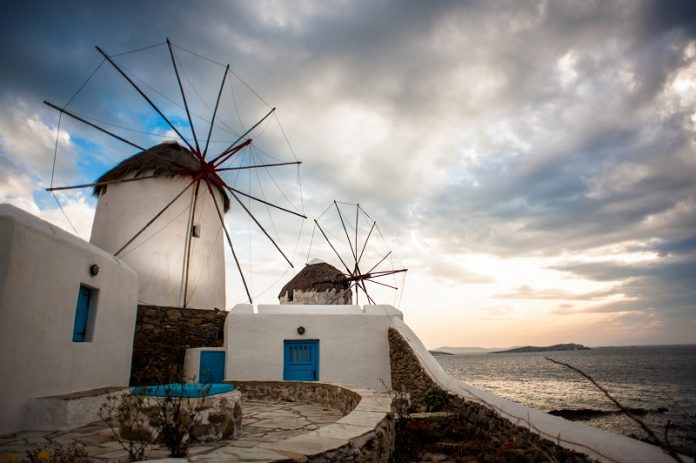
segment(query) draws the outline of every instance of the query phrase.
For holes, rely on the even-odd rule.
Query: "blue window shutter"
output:
[[[91,289],[84,286],[80,286],[77,303],[72,340],[74,342],[85,342],[91,295]]]

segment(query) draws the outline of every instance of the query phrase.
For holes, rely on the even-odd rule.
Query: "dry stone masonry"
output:
[[[519,461],[523,462],[554,461],[573,463],[588,463],[593,461],[587,456],[560,446],[502,417],[491,408],[448,393],[436,384],[423,368],[414,352],[398,331],[390,327],[389,332],[390,356],[392,372],[392,387],[397,394],[402,391],[408,395],[413,413],[431,411],[433,404],[437,402],[444,413],[418,413],[403,417],[397,423],[397,451],[405,452],[399,456],[412,457],[418,454],[425,461]],[[434,401],[435,397],[443,400]]]
[[[406,394],[410,400],[411,406],[414,411],[422,412],[427,410],[425,398],[430,391],[441,389],[437,385],[424,370],[419,361],[407,343],[395,328],[390,328],[388,333],[390,353],[391,381],[393,391]]]
[[[133,350],[131,377],[131,385],[161,384],[168,382],[183,371],[185,349],[199,347],[219,347],[223,346],[224,330],[224,322],[228,312],[215,310],[206,310],[186,308],[139,305],[136,322]]]
[[[273,381],[232,381],[236,390],[240,391],[245,399],[258,400],[275,400],[291,402],[303,402],[319,404],[329,408],[341,411],[344,415],[347,414],[357,406],[361,398],[359,394],[349,389],[325,383]]]

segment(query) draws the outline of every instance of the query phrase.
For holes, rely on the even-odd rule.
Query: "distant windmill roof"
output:
[[[123,179],[129,177],[138,177],[144,174],[166,177],[183,176],[191,175],[200,169],[200,162],[191,151],[175,142],[165,142],[149,148],[126,159],[97,179],[97,183]],[[228,210],[230,206],[229,198],[223,188],[218,186],[219,191],[224,199],[224,211]],[[98,195],[105,186],[96,186],[93,194]]]
[[[344,290],[349,289],[350,285],[344,274],[331,265],[324,262],[308,264],[293,278],[283,287],[278,297],[281,298],[291,291],[295,290],[310,291],[324,291],[332,289]]]

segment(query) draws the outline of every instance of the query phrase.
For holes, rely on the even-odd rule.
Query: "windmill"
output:
[[[376,221],[372,219],[358,203],[345,203],[334,200],[314,222],[311,242],[317,229],[333,253],[329,254],[339,262],[341,271],[345,270],[344,277],[353,291],[355,305],[359,304],[361,292],[370,304],[376,304],[375,299],[372,294],[376,289],[385,288],[395,292],[399,289],[396,285],[395,276],[399,274],[405,275],[408,269],[402,268],[395,269],[391,250],[378,249],[373,245],[377,239],[381,240],[382,246],[386,243]],[[356,212],[347,214],[343,210],[354,207]],[[312,242],[308,253],[312,252]],[[323,227],[320,221],[326,222]],[[391,276],[391,281],[385,278]]]
[[[299,162],[292,152],[292,160],[278,159],[256,146],[256,138],[267,126],[276,112],[227,66],[174,44],[168,39],[163,43],[127,52],[111,55],[96,46],[103,59],[97,68],[65,106],[44,102],[67,117],[136,150],[136,154],[123,161],[95,182],[63,186],[50,186],[46,191],[53,192],[92,187],[98,201],[91,241],[130,264],[138,272],[141,285],[141,302],[202,308],[224,307],[224,240],[228,245],[248,300],[252,303],[252,295],[230,232],[225,222],[225,214],[230,208],[243,210],[246,216],[272,244],[289,266],[294,265],[281,247],[270,210],[306,219],[302,208],[295,206],[271,175],[271,170],[296,165],[299,183]],[[136,142],[124,132],[125,127],[103,121],[69,109],[70,104],[106,62],[136,93],[176,140],[147,147]],[[122,55],[160,48],[166,46],[180,96],[180,104],[151,86],[118,61]],[[220,117],[221,101],[231,75],[236,77],[269,108],[262,117],[249,126],[243,126],[234,92],[230,92],[242,129],[235,130]],[[225,68],[213,108],[207,105],[180,64],[177,54],[185,52]],[[259,173],[269,176],[288,203],[282,206],[267,198]],[[211,113],[209,118],[203,117],[191,108],[182,76]],[[255,172],[260,193],[245,191],[237,183],[240,172]],[[185,117],[174,118],[161,108],[156,95],[183,110]],[[253,211],[252,203],[266,208],[273,227],[265,226]],[[229,140],[215,140],[212,135],[224,131]],[[211,275],[201,284],[201,276],[207,272]],[[147,133],[145,127],[128,132]],[[236,174],[233,180],[225,175]]]

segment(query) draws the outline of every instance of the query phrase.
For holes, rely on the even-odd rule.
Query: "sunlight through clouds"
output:
[[[511,2],[314,1],[210,2],[197,6],[195,23],[185,2],[93,4],[89,20],[82,2],[43,5],[40,11],[21,3],[3,5],[1,42],[7,65],[0,76],[0,198],[70,229],[54,199],[43,190],[50,180],[58,115],[41,105],[44,99],[64,100],[100,62],[94,44],[119,52],[161,42],[167,37],[233,69],[272,106],[276,106],[293,151],[303,163],[301,180],[308,219],[301,231],[279,221],[277,233],[297,267],[291,270],[247,221],[229,218],[231,233],[244,244],[239,252],[263,304],[277,302],[275,287],[305,265],[313,221],[332,200],[360,203],[375,216],[396,259],[408,269],[401,307],[409,324],[430,348],[443,344],[495,346],[568,342],[590,344],[695,342],[696,200],[696,8],[689,1]],[[176,138],[122,81],[102,68],[75,104],[112,123]],[[132,152],[63,119],[55,182],[89,181]],[[180,98],[168,64],[150,52],[120,57],[171,99]],[[206,114],[207,98],[218,90],[221,69],[216,63],[192,61],[187,70],[202,96],[195,111]],[[89,233],[94,198],[87,192],[58,196],[83,238]],[[222,106],[229,121],[255,122],[258,110],[240,98],[247,87],[239,82]],[[228,303],[241,302],[243,293],[228,254]],[[158,100],[176,115],[177,126],[186,126],[182,108],[158,95]],[[286,142],[279,134],[260,147],[269,152]],[[221,147],[229,134],[221,131],[214,136]],[[295,170],[284,178],[297,181]]]

